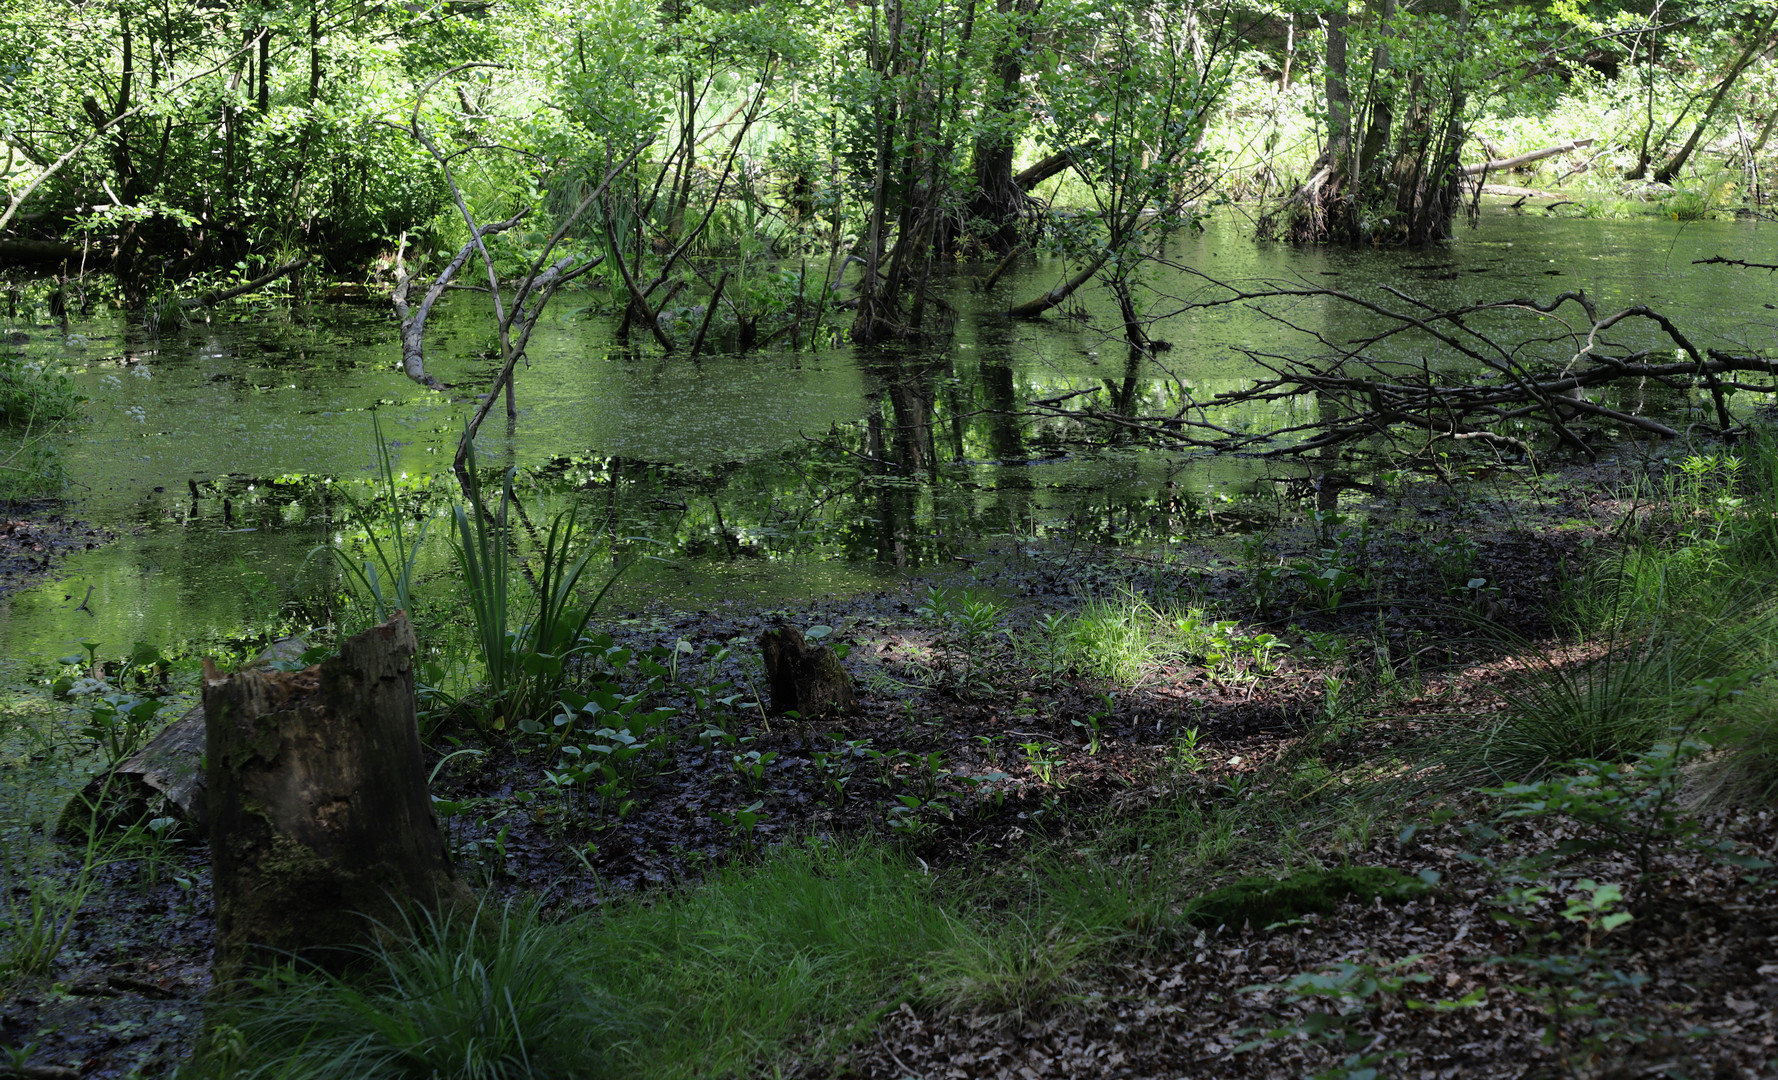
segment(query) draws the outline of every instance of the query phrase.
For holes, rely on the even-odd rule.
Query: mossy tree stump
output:
[[[398,928],[411,905],[434,909],[468,895],[454,874],[431,806],[417,728],[412,659],[417,643],[404,613],[344,642],[338,656],[301,671],[247,670],[220,677],[206,661],[202,698],[206,717],[205,766],[216,919],[215,986],[224,993],[256,961],[294,955],[336,968],[350,956],[349,946],[365,941],[370,919]]]
[[[855,706],[855,696],[850,678],[833,649],[826,646],[810,646],[801,631],[793,626],[781,626],[776,630],[763,632],[759,640],[765,669],[770,687],[771,712],[777,716],[793,711],[802,719],[849,711]]]

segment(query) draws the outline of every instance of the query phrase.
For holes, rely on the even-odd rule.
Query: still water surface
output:
[[[1301,355],[1310,347],[1290,325],[1346,340],[1367,328],[1351,308],[1318,297],[1271,304],[1272,319],[1244,305],[1199,310],[1165,320],[1154,334],[1175,344],[1155,365],[1129,370],[1112,309],[1084,294],[1084,317],[1015,322],[998,314],[1009,302],[1053,285],[1064,267],[1042,262],[1006,277],[988,297],[956,283],[956,330],[942,348],[894,354],[839,348],[690,359],[614,338],[611,319],[585,310],[585,297],[558,297],[518,377],[519,419],[490,418],[477,445],[482,464],[518,465],[541,512],[578,497],[597,521],[667,557],[628,575],[616,603],[692,606],[718,598],[782,599],[882,588],[912,569],[1009,535],[1117,542],[1149,540],[1181,528],[1180,512],[1240,493],[1263,473],[1252,460],[1128,448],[1084,451],[1054,426],[1022,424],[1003,414],[1027,401],[1082,388],[1161,408],[1181,384],[1198,396],[1238,388],[1258,372],[1241,350]],[[461,294],[432,317],[428,362],[434,374],[465,389],[454,397],[422,389],[399,374],[395,328],[382,307],[323,306],[147,332],[113,317],[77,325],[71,335],[28,325],[27,356],[67,363],[91,402],[65,453],[81,515],[121,534],[115,545],[70,559],[62,579],[0,600],[0,656],[59,656],[84,639],[116,649],[235,633],[276,610],[306,552],[340,530],[338,487],[371,475],[376,457],[369,414],[376,409],[403,471],[418,479],[444,474],[475,389],[489,380],[495,348],[484,300]],[[1691,264],[1714,255],[1778,264],[1778,228],[1751,222],[1550,219],[1495,209],[1444,251],[1306,250],[1253,242],[1247,222],[1226,218],[1174,243],[1172,259],[1220,280],[1328,285],[1383,301],[1387,283],[1438,306],[1585,289],[1603,311],[1642,302],[1670,314],[1699,343],[1745,352],[1771,344],[1778,288],[1762,274]],[[1201,292],[1201,280],[1168,271],[1153,281],[1155,310]],[[1268,423],[1292,415],[1286,405],[1235,422]]]

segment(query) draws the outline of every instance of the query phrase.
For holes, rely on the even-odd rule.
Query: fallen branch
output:
[[[1666,316],[1641,304],[1601,316],[1584,293],[1562,293],[1549,302],[1515,299],[1440,310],[1394,288],[1385,289],[1408,305],[1397,309],[1334,289],[1287,286],[1245,290],[1213,281],[1231,295],[1186,303],[1176,313],[1239,302],[1288,327],[1293,325],[1259,305],[1268,300],[1333,299],[1359,307],[1381,320],[1382,328],[1356,341],[1333,342],[1314,330],[1292,327],[1332,350],[1308,359],[1237,350],[1269,374],[1240,389],[1185,401],[1170,415],[1135,415],[1094,406],[1063,408],[1061,397],[1028,402],[1026,413],[1144,435],[1171,446],[1274,456],[1307,455],[1358,444],[1408,457],[1423,456],[1437,469],[1437,444],[1470,442],[1534,460],[1534,434],[1540,427],[1574,450],[1593,457],[1597,435],[1578,423],[1601,422],[1663,438],[1678,438],[1680,428],[1598,392],[1614,387],[1703,390],[1714,407],[1716,433],[1727,438],[1738,429],[1725,400],[1730,391],[1778,392],[1778,360],[1702,349]],[[1294,399],[1313,394],[1322,405],[1319,419],[1249,431],[1215,418],[1226,410]],[[1608,341],[1607,332],[1633,322],[1653,325],[1672,348],[1630,348]],[[1540,328],[1516,341],[1477,327],[1479,313],[1491,313],[1490,322],[1515,314],[1532,319]],[[1469,360],[1474,374],[1461,377],[1434,369],[1429,354]],[[1576,307],[1585,318],[1569,319],[1563,309]],[[1392,342],[1393,355],[1379,355],[1376,348]],[[1542,329],[1553,323],[1561,328],[1552,336]],[[1763,383],[1736,377],[1755,374]]]
[[[427,291],[417,309],[410,310],[408,295],[414,276],[407,271],[405,261],[406,235],[402,236],[397,252],[398,280],[391,299],[400,327],[403,369],[409,378],[432,389],[443,389],[443,384],[425,371],[423,340],[425,323],[433,306],[451,284],[452,279],[477,248],[478,240],[514,227],[523,217],[526,211],[520,211],[505,221],[480,227],[441,272]]]
[[[1512,157],[1463,166],[1459,170],[1459,175],[1470,176],[1512,169],[1561,154],[1588,147],[1596,142],[1596,138],[1586,138],[1566,141],[1555,145]]]
[[[257,291],[277,280],[305,268],[313,262],[312,258],[302,257],[287,262],[263,275],[248,282],[224,290],[214,291],[193,299],[180,300],[180,307],[185,310],[211,307],[231,299]]]

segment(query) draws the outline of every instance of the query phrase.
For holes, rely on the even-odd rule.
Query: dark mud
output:
[[[63,557],[70,553],[100,547],[114,538],[108,532],[85,522],[64,516],[58,503],[0,504],[0,598],[31,585],[53,573]],[[85,600],[81,597],[69,597],[74,600]]]

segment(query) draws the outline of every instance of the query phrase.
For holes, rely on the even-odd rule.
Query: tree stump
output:
[[[759,640],[770,689],[772,715],[794,712],[804,720],[830,713],[842,713],[853,709],[856,700],[850,678],[833,649],[824,645],[811,647],[800,630],[792,626],[783,626],[776,630],[763,632]]]
[[[431,805],[417,729],[412,660],[417,644],[404,613],[343,643],[339,656],[298,672],[247,670],[219,677],[206,661],[203,696],[207,720],[205,769],[216,916],[215,986],[224,993],[258,960],[293,955],[337,969],[351,956],[348,946],[365,940],[370,922],[398,928],[413,904],[435,910],[469,895],[454,874]]]

